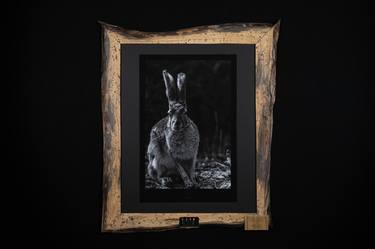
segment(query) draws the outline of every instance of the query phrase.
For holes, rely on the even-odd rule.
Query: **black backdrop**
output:
[[[297,248],[361,244],[366,240],[373,214],[367,200],[371,199],[369,177],[371,141],[369,137],[373,112],[370,99],[375,97],[369,76],[370,22],[368,4],[355,1],[351,4],[340,2],[330,5],[328,1],[321,2],[292,4],[252,1],[246,6],[228,3],[206,7],[183,4],[152,6],[130,6],[124,1],[108,9],[104,3],[82,9],[74,5],[24,9],[19,5],[10,6],[1,17],[7,20],[2,26],[3,53],[7,54],[2,82],[2,97],[9,97],[4,106],[11,118],[2,119],[7,126],[2,133],[10,138],[5,151],[9,160],[1,166],[15,172],[2,174],[3,182],[7,181],[3,203],[19,216],[3,213],[4,218],[11,218],[11,226],[3,226],[14,236],[13,243],[42,244],[51,248],[60,247],[95,246],[106,248],[138,246],[148,248],[192,248],[202,244],[223,248],[238,246],[242,243],[251,246],[287,248]],[[238,229],[205,228],[197,230],[131,234],[101,234],[102,135],[100,93],[100,29],[97,19],[129,28],[150,31],[163,31],[190,26],[231,22],[275,22],[281,17],[281,32],[278,46],[277,91],[272,149],[271,198],[273,226],[269,232],[256,232],[246,233]]]

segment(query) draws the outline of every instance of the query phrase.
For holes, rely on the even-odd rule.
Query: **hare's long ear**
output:
[[[177,101],[178,96],[177,95],[177,91],[175,82],[173,76],[166,71],[168,70],[163,70],[163,72],[162,72],[165,85],[166,89],[166,95],[168,99],[169,103]]]
[[[177,77],[177,80],[178,94],[180,102],[182,102],[185,106],[186,109],[186,83],[185,78],[186,80],[186,75],[183,73],[179,73]]]

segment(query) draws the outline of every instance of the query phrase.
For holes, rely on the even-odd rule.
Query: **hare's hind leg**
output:
[[[195,188],[199,187],[198,186],[198,184],[196,178],[196,159],[195,157],[192,161],[192,164],[190,168],[190,178]]]
[[[194,184],[191,179],[192,179],[191,170],[191,164],[192,160],[190,159],[186,160],[176,160],[176,168],[179,175],[184,183],[185,187],[186,188],[190,188],[194,187]]]

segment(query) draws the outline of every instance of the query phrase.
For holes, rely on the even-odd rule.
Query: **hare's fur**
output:
[[[185,87],[185,75],[178,74],[178,87],[175,87],[173,77],[164,70],[164,76],[169,104],[169,112],[173,113],[157,122],[152,128],[150,134],[150,140],[147,151],[149,161],[148,170],[148,174],[155,179],[159,180],[164,177],[178,177],[179,173],[175,165],[180,164],[194,185],[195,183],[195,166],[199,143],[199,132],[195,123],[185,114],[186,110]],[[175,123],[183,124],[183,126],[174,126]]]

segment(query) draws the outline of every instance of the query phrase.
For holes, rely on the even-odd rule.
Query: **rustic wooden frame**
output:
[[[103,30],[102,51],[102,96],[104,161],[103,178],[103,202],[102,231],[109,232],[119,232],[175,229],[179,227],[179,217],[199,217],[200,225],[209,224],[244,225],[245,230],[267,230],[270,223],[270,190],[269,185],[271,144],[273,117],[273,106],[275,99],[276,69],[276,52],[280,21],[274,25],[263,24],[240,23],[205,26],[181,30],[174,32],[150,33],[123,29],[119,27],[100,22]],[[257,161],[257,213],[121,213],[121,193],[120,170],[121,159],[120,118],[120,50],[121,44],[170,44],[174,43],[193,44],[256,44],[256,139]]]

